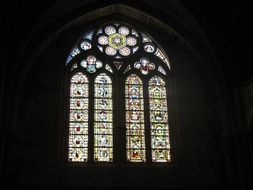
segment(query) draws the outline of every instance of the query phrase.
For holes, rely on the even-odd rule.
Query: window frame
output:
[[[88,51],[88,53],[81,53],[74,57],[66,67],[65,70],[65,83],[66,85],[64,102],[66,102],[64,114],[64,133],[66,137],[64,145],[64,162],[71,166],[96,166],[105,166],[109,167],[120,166],[146,167],[153,166],[157,167],[162,166],[162,167],[166,166],[171,167],[174,162],[174,148],[172,128],[173,124],[172,123],[170,101],[171,101],[170,82],[169,76],[170,72],[166,64],[157,57],[144,51],[142,46],[139,46],[139,50],[134,54],[129,57],[121,59],[123,63],[119,71],[113,63],[113,59],[106,55],[103,55],[97,48],[93,48]],[[88,131],[89,136],[88,147],[88,162],[69,162],[68,157],[69,123],[70,98],[68,98],[70,93],[70,81],[72,76],[77,72],[81,72],[86,75],[89,81],[89,111],[89,124]],[[94,130],[93,126],[94,120],[94,82],[96,77],[102,73],[106,73],[112,79],[113,115],[113,162],[98,162],[94,161]],[[125,96],[125,81],[130,74],[135,74],[142,80],[143,86],[144,114],[145,140],[146,158],[146,162],[128,162],[126,152],[126,139]],[[156,75],[157,75],[165,81],[168,116],[170,150],[171,162],[152,162],[151,143],[151,134],[148,127],[150,124],[148,86],[149,80]],[[129,64],[133,66],[134,62],[142,57],[146,57],[156,65],[156,70],[152,71],[147,75],[143,75],[140,71],[132,67],[130,71],[123,73]],[[94,73],[90,73],[80,66],[80,61],[89,55],[93,55],[94,56],[103,63],[103,67],[99,69]],[[162,66],[165,71],[168,74],[165,76],[157,70],[158,66]],[[104,68],[107,63],[113,69],[113,74]],[[71,71],[72,66],[76,63],[79,65],[78,69]],[[120,23],[125,24],[126,22],[112,20],[107,23],[121,22]],[[135,28],[139,35],[141,30],[131,24],[133,28]],[[119,102],[123,105],[124,109],[118,108]],[[94,33],[102,26],[98,26]],[[155,42],[160,49],[159,44]],[[80,45],[80,41],[76,44]],[[106,22],[101,25],[106,25]],[[124,100],[119,100],[121,98]],[[92,43],[94,43],[93,39]],[[120,143],[120,139],[122,139]]]

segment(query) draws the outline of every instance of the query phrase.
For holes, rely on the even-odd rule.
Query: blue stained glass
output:
[[[84,37],[84,39],[87,39],[92,40],[94,32],[94,30],[91,31],[86,33]]]

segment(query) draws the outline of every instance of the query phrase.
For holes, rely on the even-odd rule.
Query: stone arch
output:
[[[45,17],[41,24],[37,27],[31,36],[19,60],[19,64],[16,68],[16,72],[12,75],[17,77],[18,89],[12,89],[17,99],[13,106],[13,111],[10,117],[13,121],[10,126],[15,129],[22,130],[27,127],[21,134],[20,139],[24,140],[26,135],[39,134],[48,135],[49,140],[43,148],[46,139],[42,138],[37,141],[40,150],[45,150],[47,153],[54,150],[60,152],[57,148],[59,144],[58,140],[52,140],[54,135],[59,135],[58,128],[61,124],[59,121],[61,105],[57,100],[62,94],[60,83],[63,79],[62,75],[64,66],[59,67],[59,62],[63,63],[70,49],[66,48],[66,44],[71,48],[70,42],[81,34],[80,27],[86,26],[96,20],[108,19],[118,15],[131,17],[128,19],[143,26],[158,39],[161,44],[166,50],[170,51],[169,56],[172,62],[172,66],[175,71],[171,75],[172,79],[171,88],[174,89],[172,96],[176,97],[173,106],[177,108],[175,116],[175,122],[178,127],[177,135],[178,143],[177,167],[174,171],[170,170],[166,171],[161,178],[171,177],[172,181],[160,184],[160,187],[180,187],[181,181],[174,180],[173,175],[180,176],[184,179],[183,184],[189,184],[194,183],[195,186],[199,185],[196,179],[206,172],[206,163],[204,163],[207,158],[203,157],[205,149],[204,145],[200,147],[199,143],[207,143],[209,139],[203,139],[206,137],[211,138],[210,131],[215,130],[221,126],[227,126],[228,124],[220,119],[214,111],[220,110],[220,112],[226,111],[226,108],[219,109],[223,106],[224,94],[224,90],[222,84],[222,77],[219,72],[216,62],[208,43],[204,36],[200,41],[196,37],[201,33],[195,24],[191,27],[184,21],[180,21],[180,16],[173,16],[166,14],[162,14],[165,19],[157,19],[138,10],[144,3],[138,4],[137,8],[126,4],[88,5],[85,11],[90,13],[83,15],[80,14],[80,9],[84,8],[84,4],[79,6],[77,13],[73,13],[70,20],[52,19],[51,24],[46,25]],[[36,160],[37,164],[46,160],[45,165],[47,171],[51,171],[48,166],[55,164],[59,161],[58,156],[62,154],[49,153],[48,155],[44,155],[38,160],[31,158]],[[23,111],[29,108],[36,108],[36,103],[43,102],[42,109],[32,117],[32,122],[29,121],[29,117]],[[115,182],[119,179],[118,186],[124,185],[122,178],[117,176],[117,171],[112,171],[112,177],[106,176],[109,181]],[[195,160],[194,167],[201,169],[198,175],[190,177],[191,166],[190,160]],[[61,178],[67,179],[69,175],[60,176],[61,168],[55,173],[59,182]],[[57,108],[57,113],[50,116],[46,111],[48,107],[53,109]],[[208,177],[204,180],[215,186],[218,182],[218,178],[213,181]],[[188,154],[195,151],[196,153],[193,158],[186,160]],[[135,181],[128,186],[135,185],[139,185],[144,182]],[[37,122],[42,122],[37,130],[33,128]],[[88,176],[89,172],[84,174],[81,173],[77,175],[80,180],[83,175]],[[158,16],[157,9],[163,12],[162,8],[154,8],[155,15]],[[183,126],[192,126],[194,130],[184,129]],[[212,125],[207,124],[208,120],[215,120]],[[201,134],[201,139],[194,141],[197,135]],[[31,177],[38,180],[41,174],[36,175]],[[92,186],[94,181],[92,179],[86,186]],[[35,98],[26,96],[35,92]],[[169,38],[163,41],[162,36],[166,36],[168,34]],[[74,183],[75,179],[70,178],[69,184]],[[23,154],[20,158],[21,162],[26,158]],[[186,150],[185,145],[188,143],[192,144]],[[34,83],[37,88],[33,92],[32,88]],[[42,77],[32,78],[40,73]],[[53,157],[53,162],[48,161],[50,156]],[[150,11],[152,3],[147,3]],[[205,131],[208,127],[213,128],[208,132]],[[25,133],[31,129],[35,130],[27,134]],[[36,142],[33,138],[28,144]],[[59,71],[55,76],[53,71]],[[156,174],[162,174],[157,169]],[[101,6],[105,7],[100,9],[95,8]],[[23,105],[18,103],[24,100]],[[19,165],[21,173],[23,168]],[[111,187],[109,182],[106,187]],[[166,17],[170,19],[166,23]],[[26,102],[30,102],[28,108]],[[129,181],[134,178],[128,177]],[[32,44],[37,40],[37,44]],[[218,103],[214,101],[218,98]],[[91,172],[90,174],[94,176],[95,174]],[[186,137],[188,132],[190,136]],[[185,13],[184,17],[189,13]],[[69,36],[69,40],[65,39]],[[36,151],[32,148],[32,152]],[[54,22],[56,26],[53,27]]]

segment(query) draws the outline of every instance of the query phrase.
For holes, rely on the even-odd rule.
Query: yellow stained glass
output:
[[[166,89],[165,82],[162,78],[158,76],[155,76],[150,79],[149,84],[149,98],[150,112],[151,142],[151,146],[152,162],[171,162],[170,153],[169,130],[168,120],[167,103]]]

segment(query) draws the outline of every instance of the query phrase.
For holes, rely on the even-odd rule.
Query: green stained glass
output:
[[[120,49],[125,46],[126,46],[126,37],[123,35],[121,35],[117,33],[116,33],[114,34],[113,34],[109,36],[109,45],[114,48],[116,49]]]
[[[68,154],[68,161],[71,162],[86,162],[88,158],[88,88],[89,83],[88,79],[85,75],[80,72],[79,72],[74,75],[73,75],[71,79],[70,90],[70,106],[69,123]]]
[[[103,73],[99,75],[98,75],[95,80],[94,105],[95,109],[94,114],[94,122],[95,120],[94,127],[94,160],[100,162],[112,162],[113,160],[113,127],[112,129],[113,123],[113,115],[112,110],[113,106],[112,101],[112,82],[110,77],[104,73]]]
[[[144,121],[144,117],[143,96],[143,92],[142,81],[137,75],[133,74],[126,79],[125,85],[125,89],[126,113],[126,123],[127,145],[126,143],[127,151],[127,160],[131,162],[144,162],[146,161],[145,152],[145,144]]]
[[[129,56],[134,53],[139,49],[138,44],[139,37],[136,31],[134,30],[136,32],[131,32],[131,28],[129,28],[129,27],[111,23],[112,24],[108,25],[103,29],[100,29],[98,33],[97,34],[97,40],[98,44],[97,46],[100,51],[105,53],[109,56],[114,56],[115,59],[119,59],[123,58],[122,56],[126,57]]]
[[[151,141],[152,158],[152,162],[171,162],[170,153],[169,130],[168,121],[167,102],[166,89],[165,82],[162,78],[158,76],[155,76],[150,79],[149,84],[149,101],[150,109]]]

